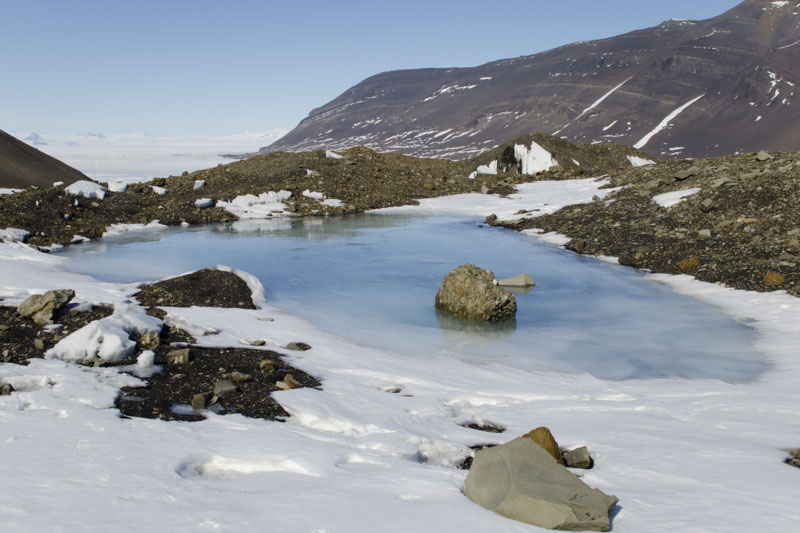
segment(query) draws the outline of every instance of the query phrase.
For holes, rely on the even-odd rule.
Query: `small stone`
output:
[[[709,212],[713,209],[714,205],[713,201],[709,198],[704,200],[699,204],[699,208],[703,213],[707,213]]]
[[[522,273],[515,276],[498,281],[498,286],[515,287],[535,287],[535,282],[531,275],[526,273]]]
[[[757,161],[762,162],[770,160],[774,158],[773,156],[765,151],[762,150],[757,153],[756,158]]]
[[[586,241],[582,239],[573,239],[571,248],[577,253],[582,255],[585,251],[586,245]]]
[[[259,346],[264,346],[266,345],[266,341],[262,340],[255,340],[250,342],[250,345],[258,347]]]
[[[693,166],[688,169],[679,171],[673,176],[676,181],[682,181],[696,175],[700,170],[697,166]]]
[[[211,393],[206,392],[192,395],[191,404],[192,408],[196,411],[205,410],[211,397]]]
[[[698,237],[702,239],[707,239],[711,238],[712,235],[710,230],[708,229],[703,229],[698,232]]]
[[[267,372],[272,372],[274,369],[274,364],[272,361],[268,360],[261,360],[259,363],[259,367],[263,370]]]
[[[173,350],[167,353],[166,358],[168,364],[177,365],[185,365],[189,363],[191,356],[191,352],[190,348],[181,348],[183,349]]]
[[[593,468],[593,460],[587,448],[584,446],[575,449],[563,452],[563,457],[567,466],[572,468],[589,469]]]
[[[712,188],[718,188],[726,184],[731,182],[731,178],[723,177],[713,181],[711,184]]]
[[[221,380],[215,382],[214,387],[214,394],[218,396],[223,397],[226,395],[234,393],[238,391],[238,387],[233,381],[229,380]]]
[[[299,351],[306,351],[312,348],[311,347],[311,346],[305,343],[299,342],[291,342],[287,344],[285,348],[290,350]]]
[[[38,339],[34,339],[33,343],[36,349],[41,350],[45,349],[44,348],[44,343],[43,339],[37,338]]]
[[[767,286],[777,286],[783,284],[786,278],[781,274],[776,272],[770,271],[765,276],[763,279],[763,283]]]
[[[159,333],[155,332],[148,332],[140,337],[139,341],[139,345],[144,349],[149,350],[154,350],[158,348],[160,344],[160,340]]]
[[[282,381],[275,382],[277,387],[283,390],[288,390],[302,387],[302,384],[295,380],[291,374],[287,374]]]
[[[531,439],[547,451],[559,464],[564,465],[565,463],[558,445],[549,428],[543,426],[535,429],[522,436]]]
[[[9,383],[5,383],[0,386],[0,396],[11,395],[11,393],[15,390],[13,386]]]
[[[678,268],[680,271],[684,271],[692,269],[698,267],[700,263],[698,258],[696,256],[692,256],[679,262],[678,264]]]
[[[230,375],[231,378],[234,383],[241,383],[246,382],[252,380],[252,376],[248,374],[237,371],[233,371]]]

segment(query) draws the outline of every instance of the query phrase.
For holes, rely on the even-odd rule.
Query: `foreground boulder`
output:
[[[146,306],[173,307],[214,307],[255,309],[250,288],[244,280],[234,273],[212,268],[208,268],[177,277],[150,284],[144,285],[139,293],[133,295],[137,300]]]
[[[51,290],[44,293],[30,296],[17,307],[17,312],[20,316],[29,317],[39,326],[43,326],[52,324],[54,315],[61,311],[75,296],[75,291],[71,289],[63,289],[59,290]]]
[[[465,264],[451,271],[444,279],[435,299],[436,308],[456,316],[470,320],[491,321],[499,321],[515,317],[517,306],[515,298],[511,293],[497,286],[497,282],[492,272],[470,264]]]
[[[591,488],[560,464],[546,451],[530,438],[520,437],[500,446],[485,448],[476,454],[465,482],[464,493],[472,501],[505,517],[550,529],[578,531],[608,531],[611,527],[609,513],[619,500],[615,497],[607,495],[600,490]]]

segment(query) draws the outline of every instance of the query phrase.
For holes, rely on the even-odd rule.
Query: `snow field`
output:
[[[56,360],[34,360],[28,367],[0,364],[0,382],[13,384],[17,392],[0,398],[0,476],[9,481],[0,488],[0,513],[8,530],[167,530],[376,531],[535,531],[534,527],[508,520],[471,503],[461,492],[466,472],[453,467],[474,445],[507,441],[537,426],[546,424],[563,446],[588,445],[597,463],[593,470],[576,472],[590,485],[621,498],[614,519],[614,531],[794,531],[800,516],[795,504],[800,496],[796,470],[782,464],[784,447],[800,445],[797,386],[800,375],[800,303],[784,293],[750,293],[699,282],[687,276],[650,275],[650,279],[714,305],[759,330],[758,348],[776,368],[750,383],[676,379],[605,381],[583,373],[527,372],[492,363],[480,365],[435,355],[421,368],[416,360],[360,346],[342,337],[325,333],[285,310],[262,302],[260,309],[168,308],[166,321],[195,332],[202,346],[244,346],[259,338],[270,349],[284,353],[291,364],[321,379],[323,390],[299,389],[275,393],[275,397],[293,416],[285,423],[216,415],[196,424],[120,418],[112,406],[119,387],[140,382],[114,368],[84,368]],[[89,277],[65,272],[58,257],[36,252],[19,242],[0,244],[0,295],[12,306],[29,294],[52,288],[75,288],[77,302],[130,303],[135,286],[97,282]],[[609,193],[604,180],[526,183],[507,200],[491,195],[461,195],[422,201],[419,207],[392,208],[417,212],[456,212],[512,218],[519,209],[546,212]],[[481,433],[458,425],[472,420],[507,427],[504,434]],[[282,350],[289,341],[305,341],[313,347],[305,353]]]

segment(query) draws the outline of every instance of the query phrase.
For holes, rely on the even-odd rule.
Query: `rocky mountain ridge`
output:
[[[612,142],[641,148],[658,157],[707,157],[762,149],[788,151],[800,149],[800,107],[794,102],[800,78],[800,2],[747,0],[717,17],[702,21],[670,20],[655,27],[601,40],[575,43],[533,55],[492,62],[474,68],[424,69],[385,72],[368,78],[325,105],[315,109],[293,130],[261,152],[302,151],[321,148],[340,149],[357,145],[422,157],[465,159],[495,147],[504,140],[532,132],[550,133],[578,143]]]

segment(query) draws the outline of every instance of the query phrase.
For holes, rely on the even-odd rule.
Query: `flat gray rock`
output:
[[[540,446],[528,438],[518,438],[502,445],[477,451],[465,483],[464,494],[476,503],[508,518],[550,529],[577,531],[607,531],[611,528],[609,513],[619,500],[615,497],[607,495],[600,490],[591,488],[564,467],[560,465]]]
[[[41,326],[52,324],[53,316],[61,310],[70,302],[75,295],[75,291],[71,289],[63,289],[59,290],[51,290],[44,293],[30,296],[17,307],[17,311],[21,317],[31,317],[34,322]]]
[[[521,288],[534,287],[535,283],[533,278],[530,274],[523,273],[507,278],[498,281],[498,285],[502,287],[510,287]]]

